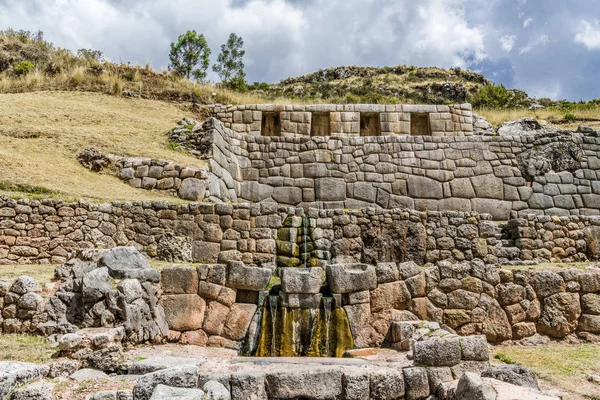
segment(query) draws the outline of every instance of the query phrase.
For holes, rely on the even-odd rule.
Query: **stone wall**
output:
[[[324,128],[330,136],[361,136],[374,134],[365,132],[365,127],[361,125],[361,115],[368,114],[380,127],[374,131],[384,135],[402,135],[421,134],[417,132],[411,132],[411,119],[415,115],[422,115],[426,117],[425,122],[429,128],[427,133],[434,137],[451,136],[469,136],[473,134],[473,126],[472,109],[470,104],[442,105],[382,105],[352,104],[340,105],[330,104],[287,106],[257,104],[259,105],[242,105],[232,106],[214,105],[209,107],[212,116],[220,120],[227,127],[238,133],[247,134],[257,136],[264,135],[263,120],[263,114],[275,115],[279,119],[281,130],[276,136],[292,137],[311,136],[312,128],[316,115],[326,116],[329,126]],[[318,134],[322,135],[323,131]]]
[[[57,200],[16,200],[0,197],[0,263],[64,262],[79,249],[111,248],[117,246],[134,246],[154,258],[175,237],[191,243],[193,262],[214,264],[235,260],[258,266],[270,265],[275,262],[285,265],[298,264],[304,248],[303,224],[307,223],[307,252],[312,266],[322,266],[330,262],[365,262],[414,260],[420,264],[445,260],[469,260],[477,258],[489,263],[504,264],[513,260],[578,261],[598,259],[600,244],[600,218],[592,216],[553,217],[542,215],[531,215],[513,220],[509,224],[493,222],[490,215],[449,211],[420,212],[412,210],[369,208],[354,210],[325,210],[284,207],[274,203],[246,204],[222,204],[208,203],[170,204],[165,201],[101,204],[82,202],[68,203]]]
[[[398,136],[376,137],[305,138],[261,137],[236,134],[214,120],[205,133],[212,138],[205,141],[204,153],[211,161],[211,170],[243,199],[254,202],[269,201],[306,207],[333,208],[355,208],[374,205],[384,208],[411,208],[419,210],[453,210],[486,212],[501,220],[530,213],[557,215],[597,215],[600,207],[600,187],[597,172],[600,168],[600,138],[557,133],[547,135],[448,137],[422,137]]]

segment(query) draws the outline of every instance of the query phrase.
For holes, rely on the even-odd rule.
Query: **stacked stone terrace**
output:
[[[472,109],[470,104],[452,105],[379,105],[351,104],[345,105],[325,104],[301,106],[259,105],[222,106],[216,105],[210,107],[211,115],[221,121],[234,132],[256,135],[293,137],[298,136],[333,136],[337,135],[352,136],[424,135],[430,135],[435,137],[448,136],[469,136],[473,134],[473,126]]]

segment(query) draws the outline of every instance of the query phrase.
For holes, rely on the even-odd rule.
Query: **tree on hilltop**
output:
[[[240,87],[245,86],[245,75],[243,58],[245,54],[245,50],[242,49],[244,44],[243,39],[234,33],[231,33],[226,43],[221,46],[221,51],[217,59],[217,64],[213,65],[212,70],[218,74],[223,84],[232,87]]]
[[[209,59],[211,51],[203,34],[197,34],[195,30],[189,30],[184,34],[179,36],[176,43],[171,43],[171,48],[169,56],[170,64],[169,69],[175,71],[176,73],[189,79],[192,77],[200,81],[206,79],[206,72],[209,66]]]

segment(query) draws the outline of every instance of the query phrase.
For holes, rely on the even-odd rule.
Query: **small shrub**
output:
[[[123,76],[123,79],[127,80],[125,81],[133,82],[135,79],[135,74],[133,71],[129,70],[127,71],[125,71],[122,76]]]
[[[529,100],[527,95],[525,92],[517,90],[509,90],[503,85],[495,85],[494,84],[481,86],[475,94],[471,96],[470,101],[476,108],[514,108],[529,107]]]
[[[13,71],[14,75],[19,76],[24,76],[28,74],[34,70],[35,66],[32,62],[28,61],[21,61],[23,62],[18,62],[14,64],[13,65]]]
[[[564,119],[567,121],[575,121],[577,118],[575,114],[571,113],[567,113],[566,115],[565,113]]]
[[[517,364],[517,362],[511,359],[511,358],[504,354],[499,352],[495,354],[494,358],[497,359],[502,362],[508,364]]]

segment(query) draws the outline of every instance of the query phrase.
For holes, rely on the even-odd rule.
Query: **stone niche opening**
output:
[[[330,128],[330,113],[324,113],[312,112],[311,129],[311,136],[330,136],[331,131]]]
[[[430,136],[431,134],[429,117],[429,113],[411,113],[411,136]]]
[[[261,136],[280,136],[281,132],[281,124],[280,117],[279,113],[273,112],[263,112],[262,115]]]
[[[380,120],[379,113],[360,113],[360,136],[381,136],[381,125]]]

